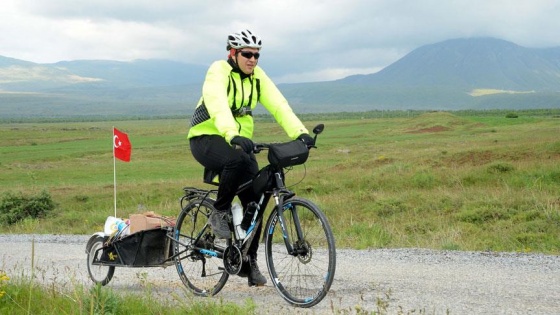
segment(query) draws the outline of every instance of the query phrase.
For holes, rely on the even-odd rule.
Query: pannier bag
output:
[[[268,155],[268,159],[271,164],[280,167],[287,167],[291,166],[298,165],[305,163],[307,159],[309,154],[309,150],[306,145],[300,140],[295,140],[290,142],[275,144],[270,145]]]

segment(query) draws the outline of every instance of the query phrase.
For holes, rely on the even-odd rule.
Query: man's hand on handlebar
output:
[[[248,138],[241,136],[236,136],[231,139],[230,143],[233,145],[238,145],[244,152],[249,153],[253,152],[254,148],[254,144],[252,140]]]
[[[297,137],[297,140],[300,140],[304,142],[308,147],[314,147],[315,143],[315,139],[308,134],[306,134],[304,133]]]

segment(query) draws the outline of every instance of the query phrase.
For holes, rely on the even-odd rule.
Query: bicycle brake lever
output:
[[[265,150],[266,146],[261,144],[258,144],[258,143],[254,145],[253,149],[253,153],[260,153],[264,148]]]

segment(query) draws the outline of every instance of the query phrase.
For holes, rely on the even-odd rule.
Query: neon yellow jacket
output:
[[[252,75],[242,78],[239,72],[232,71],[232,66],[225,60],[213,62],[208,71],[202,89],[202,96],[196,108],[191,121],[191,127],[188,134],[188,138],[204,135],[221,135],[229,144],[233,137],[240,135],[249,138],[253,136],[254,123],[252,115],[241,115],[237,112],[243,108],[253,110],[259,102],[267,109],[291,139],[296,139],[299,135],[309,132],[293,112],[287,101],[272,81],[260,67],[256,66]]]

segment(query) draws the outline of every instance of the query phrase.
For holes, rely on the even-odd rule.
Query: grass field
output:
[[[469,116],[443,112],[434,112],[395,118],[329,118],[325,120],[312,116],[303,119],[310,130],[318,122],[325,122],[325,131],[321,136],[305,167],[298,166],[288,173],[288,181],[299,195],[312,199],[325,211],[334,229],[337,247],[366,248],[414,247],[461,250],[522,251],[559,254],[560,249],[560,119],[556,116],[534,116],[521,114],[513,120],[502,115]],[[0,194],[11,193],[34,195],[47,190],[58,206],[47,218],[28,219],[12,225],[0,224],[0,233],[57,233],[90,234],[102,230],[106,217],[114,213],[113,186],[112,126],[128,133],[133,149],[131,163],[116,161],[118,217],[149,210],[171,216],[178,215],[182,186],[210,187],[202,184],[202,168],[191,156],[186,139],[188,127],[186,119],[162,119],[101,122],[0,123]],[[276,124],[260,118],[254,140],[258,142],[289,140]],[[266,155],[258,157],[264,167]]]

